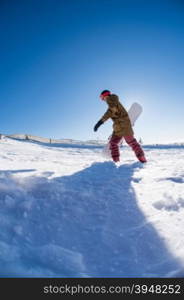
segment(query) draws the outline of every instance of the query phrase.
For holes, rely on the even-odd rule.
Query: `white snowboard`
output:
[[[142,112],[142,110],[143,110],[141,105],[140,104],[135,102],[136,103],[133,103],[128,111],[128,113],[131,123],[131,124],[133,127],[135,123],[138,118]]]
[[[133,127],[135,123],[138,118],[142,112],[142,107],[139,103],[135,102],[131,105],[131,106],[128,111],[128,113],[131,123],[131,124]],[[104,147],[102,151],[103,156],[107,158],[111,158],[110,146],[109,142],[111,138],[111,135],[108,139],[108,142]],[[123,138],[122,139],[119,143],[119,147],[122,144]]]

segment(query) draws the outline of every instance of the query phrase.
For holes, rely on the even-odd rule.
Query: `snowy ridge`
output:
[[[55,139],[42,137],[29,134],[13,134],[9,135],[2,135],[2,137],[13,138],[11,139],[20,140],[28,140],[42,143],[57,144],[62,144],[87,145],[103,145],[107,142],[106,141],[94,140],[84,141],[69,139]]]
[[[121,153],[122,161],[118,169],[111,161],[103,160],[101,148],[73,147],[69,147],[47,145],[15,140],[5,138],[0,141],[0,206],[0,224],[2,229],[0,233],[0,277],[171,277],[184,276],[184,248],[183,227],[184,223],[183,172],[182,164],[184,157],[183,149],[168,148],[162,149],[144,149],[149,162],[145,165],[140,165],[129,148],[122,148]]]
[[[48,144],[65,145],[63,144],[70,145],[84,145],[88,146],[92,145],[97,146],[103,146],[108,142],[105,140],[93,140],[83,141],[71,139],[55,139],[42,137],[29,134],[12,134],[10,135],[2,135],[2,137],[13,138],[11,139],[20,140],[26,140],[38,142]],[[164,148],[166,147],[171,148],[176,147],[184,147],[184,142],[175,142],[173,143],[164,143],[160,144],[156,143],[148,144],[144,144],[144,147]],[[127,146],[125,142],[123,146]]]

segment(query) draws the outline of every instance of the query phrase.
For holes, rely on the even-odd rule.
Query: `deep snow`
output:
[[[178,277],[184,277],[184,198],[183,194],[184,176],[183,166],[184,152],[184,147],[149,147],[145,148],[148,163],[144,165],[136,161],[131,149],[125,147],[121,149],[121,164],[118,168],[113,162],[109,161],[102,156],[102,148],[82,145],[53,146],[3,138],[0,142],[0,225],[0,277]]]

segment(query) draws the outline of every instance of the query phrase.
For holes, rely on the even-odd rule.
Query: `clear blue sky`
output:
[[[99,93],[104,89],[109,89],[120,96],[121,101],[127,109],[134,100],[142,104],[144,111],[137,123],[134,130],[137,138],[141,137],[144,142],[159,142],[184,140],[184,124],[183,120],[184,108],[184,1],[180,0],[88,0],[17,0],[11,1],[5,0],[0,2],[0,123],[1,133],[28,133],[52,138],[95,139],[106,139],[111,133],[112,122],[110,121],[100,127],[97,133],[93,133],[93,127],[107,109],[107,105],[99,99]]]

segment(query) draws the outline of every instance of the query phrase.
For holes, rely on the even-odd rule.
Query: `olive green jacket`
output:
[[[118,95],[112,94],[108,96],[106,101],[109,107],[105,114],[103,116],[101,120],[104,122],[111,118],[113,122],[113,135],[120,137],[123,136],[133,136],[133,131],[129,117],[127,112],[123,106],[119,101]]]

